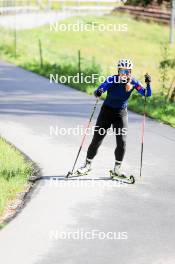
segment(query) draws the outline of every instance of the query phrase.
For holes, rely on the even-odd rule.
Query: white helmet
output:
[[[131,60],[129,59],[120,59],[118,62],[118,68],[123,68],[130,69],[130,71],[133,67],[133,64]]]

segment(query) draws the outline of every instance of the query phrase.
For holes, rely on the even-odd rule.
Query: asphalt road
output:
[[[57,12],[51,11],[44,12],[38,11],[40,12],[30,13],[31,12],[27,13],[12,14],[0,16],[0,26],[7,28],[19,30],[30,29],[42,26],[50,23],[54,23],[72,16],[74,15],[67,11],[66,12],[58,11]]]
[[[50,133],[50,127],[57,129],[81,126],[86,124],[91,110],[95,102],[94,98],[83,93],[62,85],[50,84],[48,79],[41,77],[9,64],[0,61],[0,134],[15,145],[36,162],[42,169],[45,179],[41,180],[35,189],[30,195],[29,200],[22,212],[6,227],[0,233],[0,261],[4,264],[78,264],[82,263],[101,264],[113,263],[128,264],[175,264],[175,231],[174,227],[175,219],[175,164],[174,160],[175,138],[175,129],[147,118],[146,123],[146,128],[143,169],[143,180],[139,181],[140,140],[141,116],[129,111],[129,130],[126,154],[123,167],[124,171],[135,174],[137,180],[135,185],[120,185],[103,178],[109,176],[108,170],[113,167],[115,138],[111,136],[106,137],[93,164],[93,169],[89,176],[78,181],[72,180],[64,181],[64,176],[71,167],[80,144],[82,137],[74,135],[56,135]],[[78,164],[80,165],[84,160],[91,136],[89,136],[84,147]],[[100,108],[100,102],[93,122],[94,123]]]

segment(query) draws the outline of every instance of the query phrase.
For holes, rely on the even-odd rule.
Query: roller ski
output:
[[[110,176],[112,180],[118,181],[122,183],[133,184],[135,183],[135,179],[134,176],[130,175],[132,176],[127,176],[123,174],[119,174],[112,170],[110,170]]]
[[[135,183],[135,179],[132,175],[128,176],[125,175],[121,173],[121,163],[123,162],[116,160],[114,167],[114,170],[110,170],[110,176],[112,180],[114,180],[118,181],[122,183],[133,184]]]
[[[74,172],[68,172],[67,177],[67,178],[70,177],[78,177],[88,175],[88,174],[91,170],[91,162],[90,160],[86,160],[85,164]]]

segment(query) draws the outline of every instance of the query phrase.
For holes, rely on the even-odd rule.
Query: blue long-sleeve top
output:
[[[107,78],[104,83],[103,83],[95,90],[98,91],[101,89],[102,89],[102,93],[106,92],[107,90],[107,94],[106,99],[105,99],[103,104],[113,108],[122,109],[126,108],[128,104],[128,100],[130,96],[134,90],[138,90],[136,91],[143,96],[145,96],[145,92],[147,91],[146,96],[151,96],[152,94],[152,90],[150,86],[151,85],[147,85],[147,89],[143,87],[139,81],[132,77],[131,80],[130,85],[131,83],[132,87],[128,92],[126,89],[126,81],[125,83],[119,82],[119,77],[118,75],[114,75]]]

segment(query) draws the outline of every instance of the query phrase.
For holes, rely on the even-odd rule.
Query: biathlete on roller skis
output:
[[[108,77],[105,82],[100,85],[94,92],[95,97],[98,98],[105,92],[107,92],[107,96],[102,105],[101,110],[97,119],[96,127],[92,141],[88,148],[87,153],[86,160],[83,166],[82,166],[74,173],[78,176],[87,175],[91,170],[92,161],[96,155],[99,148],[103,140],[107,133],[107,130],[112,126],[115,133],[116,141],[116,145],[114,153],[115,155],[115,162],[113,170],[110,171],[111,178],[114,180],[122,180],[131,183],[136,182],[133,176],[128,177],[121,173],[121,167],[124,157],[126,149],[126,143],[127,133],[118,133],[118,131],[127,131],[128,125],[128,114],[127,110],[128,100],[134,90],[143,96],[147,97],[152,95],[152,90],[150,85],[151,81],[150,75],[146,74],[145,77],[146,88],[144,88],[140,82],[132,76],[133,62],[129,59],[119,59],[117,66],[117,74],[113,76]],[[105,132],[101,133],[102,129]]]

